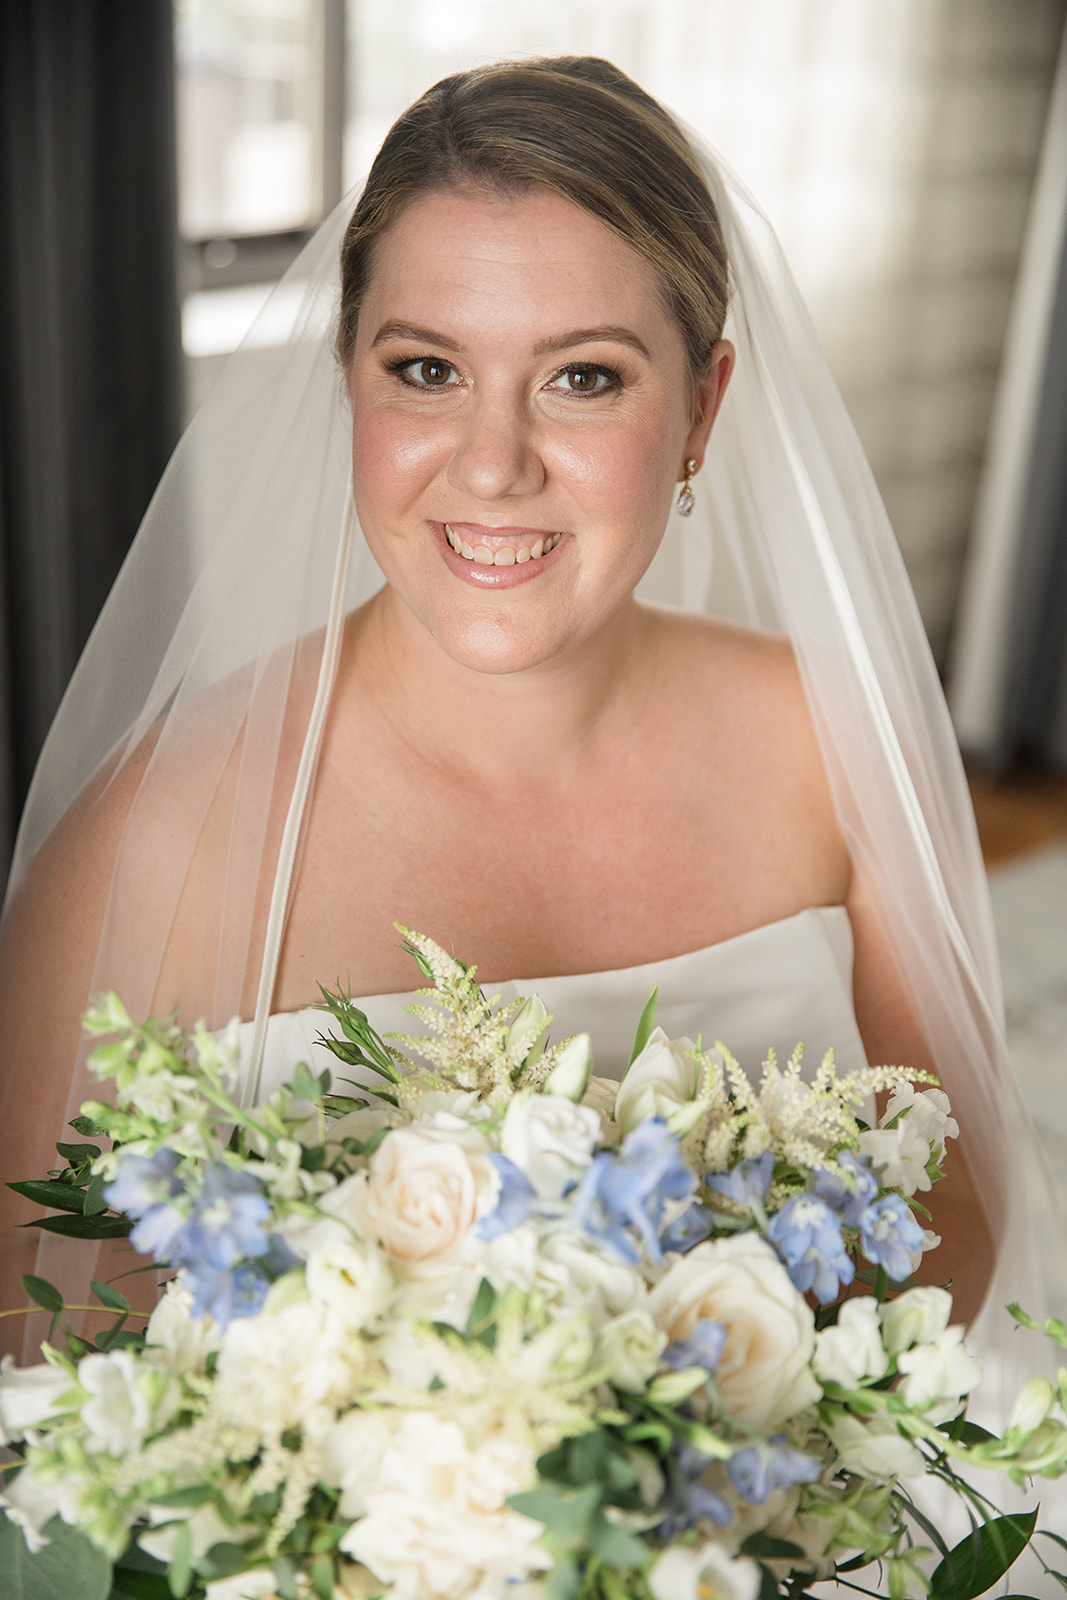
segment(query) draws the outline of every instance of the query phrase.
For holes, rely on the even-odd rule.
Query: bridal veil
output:
[[[201,944],[214,969],[214,1026],[257,1001],[261,1030],[270,1008],[270,936],[253,914],[275,885],[275,932],[284,924],[288,867],[296,867],[341,617],[382,583],[350,509],[348,404],[334,351],[339,247],[352,201],[329,217],[280,283],[245,341],[195,415],[169,465],[60,708],[35,776],[18,841],[9,896],[32,884],[32,863],[65,813],[100,805],[119,781],[133,782],[95,964],[93,991],[116,986],[134,1015],[149,1013],[172,921],[208,809],[226,792],[226,867]],[[784,633],[793,642],[847,842],[872,891],[889,945],[963,1130],[998,1245],[998,1271],[984,1315],[986,1349],[1003,1346],[1007,1299],[1040,1311],[1029,1221],[1045,1194],[1027,1194],[1042,1166],[1004,1048],[995,944],[973,817],[947,711],[901,559],[866,460],[772,230],[745,187],[708,151],[701,160],[723,226],[732,282],[726,334],[737,347],[737,367],[715,428],[689,520],[673,520],[666,538],[677,543],[681,604]],[[40,1272],[58,1281],[64,1244],[45,1235]],[[81,1061],[74,1067],[66,1116],[73,1116],[90,1087]],[[161,849],[159,816],[169,819]]]

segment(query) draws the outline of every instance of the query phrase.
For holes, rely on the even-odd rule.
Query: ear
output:
[[[735,349],[730,341],[721,338],[711,350],[705,370],[697,388],[691,429],[686,442],[685,457],[695,459],[698,470],[702,466],[712,426],[725,394],[735,360]]]

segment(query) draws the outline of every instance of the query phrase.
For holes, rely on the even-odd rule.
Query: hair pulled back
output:
[[[536,186],[557,193],[597,218],[630,245],[650,264],[682,333],[693,382],[699,378],[724,326],[729,273],[718,215],[690,144],[671,115],[616,66],[598,57],[561,56],[506,61],[450,76],[433,86],[395,122],[378,153],[345,234],[341,253],[342,285],[337,353],[346,366],[354,346],[359,309],[373,268],[374,245],[412,201],[435,191],[475,186],[508,196]]]

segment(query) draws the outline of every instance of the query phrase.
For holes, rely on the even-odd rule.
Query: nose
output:
[[[456,442],[448,473],[451,486],[476,499],[491,501],[537,493],[544,484],[545,474],[544,464],[535,438],[533,424],[521,400],[485,393],[473,397],[464,412],[461,433]]]

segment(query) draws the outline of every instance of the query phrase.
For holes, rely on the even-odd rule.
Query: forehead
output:
[[[447,190],[426,195],[411,203],[376,245],[372,271],[361,306],[357,343],[370,342],[384,321],[395,320],[467,336],[508,330],[520,337],[542,338],[547,332],[614,325],[630,327],[659,344],[680,345],[680,335],[665,306],[658,279],[646,259],[597,218],[561,196],[539,189],[508,198],[477,190]]]

